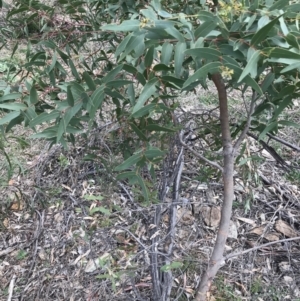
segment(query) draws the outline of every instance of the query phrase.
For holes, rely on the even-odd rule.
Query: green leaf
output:
[[[146,152],[144,154],[146,158],[150,160],[158,157],[162,157],[165,156],[166,152],[167,151],[163,151],[158,148],[153,147],[150,149],[146,150]]]
[[[71,71],[73,75],[76,79],[76,80],[80,81],[81,79],[79,73],[78,73],[76,68],[72,60],[70,58],[69,60],[69,65],[71,69]]]
[[[134,165],[141,160],[142,160],[143,156],[143,153],[138,153],[136,154],[135,154],[130,157],[121,164],[117,166],[114,170],[117,171],[121,171],[127,169],[132,166]]]
[[[49,113],[45,112],[39,115],[30,122],[29,125],[32,127],[57,118],[60,116],[60,112],[55,110]]]
[[[71,86],[69,85],[68,84],[67,91],[67,101],[69,105],[69,106],[73,107],[74,105],[74,98],[71,90]]]
[[[123,68],[123,64],[119,65],[114,69],[111,71],[102,79],[103,83],[106,83],[111,81],[115,79],[116,76],[120,74],[120,72]]]
[[[136,179],[137,177],[136,172],[132,171],[127,171],[129,172],[124,172],[117,175],[116,179],[118,180],[129,179]]]
[[[155,131],[160,132],[158,131],[165,132],[176,132],[177,130],[161,126],[160,126],[156,124],[150,124],[145,127],[145,128],[150,131]]]
[[[213,74],[219,72],[220,72],[220,67],[223,65],[219,62],[210,62],[199,69],[190,77],[185,81],[183,88],[187,87],[188,86],[192,83],[199,80],[204,80],[207,76],[208,73]]]
[[[5,124],[9,122],[20,115],[22,113],[19,111],[15,111],[11,112],[7,114],[2,118],[0,120],[0,125],[1,125]]]
[[[281,120],[277,122],[279,123],[277,124],[281,124],[285,126],[289,126],[297,128],[300,128],[300,124],[290,121],[286,120]]]
[[[185,39],[184,37],[175,27],[171,26],[165,29],[166,32],[176,39],[181,43],[185,43]]]
[[[168,66],[170,62],[172,56],[173,50],[173,45],[171,43],[167,42],[166,42],[162,45],[161,56],[161,63],[166,65]]]
[[[108,24],[101,27],[102,30],[105,31],[110,31],[125,32],[138,31],[140,27],[140,21],[138,20],[126,20],[119,24]]]
[[[156,90],[157,90],[156,85],[158,83],[158,79],[157,78],[153,78],[145,85],[135,106],[134,107],[132,113],[132,115],[138,111],[153,94],[155,94]]]
[[[162,64],[158,64],[154,66],[153,69],[153,70],[158,72],[163,71],[171,71],[172,69],[173,68],[166,66],[168,65]]]
[[[107,84],[104,84],[108,87],[118,88],[123,86],[126,85],[132,84],[132,81],[126,80],[114,80],[110,82],[105,83]]]
[[[240,77],[238,80],[238,82],[242,81],[250,72],[251,76],[252,77],[256,77],[257,73],[257,64],[259,60],[260,56],[260,52],[261,51],[257,50],[253,52],[252,55],[249,60]]]
[[[5,95],[1,97],[0,98],[0,102],[3,102],[9,100],[15,100],[22,97],[22,93],[12,93]]]
[[[161,78],[165,84],[170,83],[178,89],[181,89],[183,86],[184,82],[183,80],[173,76],[162,76]]]
[[[186,43],[184,42],[178,42],[175,47],[174,63],[175,65],[175,75],[178,77],[180,77],[182,70],[182,65],[184,58],[184,53],[186,49]]]
[[[146,201],[149,201],[150,197],[149,196],[149,192],[144,181],[140,175],[136,175],[139,185],[141,186],[143,195]]]
[[[286,67],[281,70],[280,73],[285,73],[295,69],[300,69],[300,62],[296,63],[293,63]]]
[[[280,58],[280,59],[284,58],[289,59],[293,59],[300,60],[300,54],[292,51],[290,50],[280,48],[276,47],[272,48],[269,48],[269,55],[264,49],[264,53],[266,53],[267,54],[269,58]]]
[[[87,71],[85,71],[82,76],[86,83],[89,89],[93,91],[96,90],[96,85],[93,80],[92,78]]]
[[[157,16],[154,10],[149,6],[148,5],[147,9],[141,9],[140,12],[142,15],[150,20],[156,20],[157,18]]]
[[[0,102],[0,108],[5,109],[6,109],[14,111],[20,111],[28,108],[25,104],[19,103],[9,103],[1,104]]]
[[[286,98],[285,97],[274,112],[273,115],[273,119],[277,119],[277,118],[283,111],[286,107],[292,104],[292,98],[288,96]]]
[[[290,1],[288,0],[279,0],[275,1],[275,2],[271,7],[270,6],[268,10],[271,11],[282,9],[286,8],[287,7],[288,7]]]
[[[278,122],[276,121],[274,122],[272,122],[265,127],[263,131],[259,134],[258,140],[262,140],[266,135],[268,133],[272,131],[278,126]]]
[[[173,269],[177,269],[182,267],[183,265],[183,263],[181,262],[177,262],[175,261],[170,264],[168,264],[164,265],[160,268],[162,272],[167,272]]]
[[[111,211],[102,206],[98,206],[100,207],[94,207],[91,209],[90,210],[90,214],[92,215],[97,212],[100,212],[104,214],[105,215],[111,215]]]
[[[299,46],[298,39],[295,35],[290,32],[286,37],[285,36],[287,42],[293,47],[299,50],[300,48]]]
[[[122,41],[118,46],[116,50],[115,51],[115,57],[118,57],[125,49],[130,40],[133,36],[133,33],[129,34],[128,34]]]
[[[129,124],[134,132],[136,133],[140,140],[141,139],[143,141],[148,141],[148,139],[144,134],[135,124],[131,123],[129,123]]]
[[[150,113],[151,111],[152,113],[154,109],[157,105],[156,103],[152,103],[147,105],[146,105],[141,108],[131,115],[134,118],[139,118],[144,116]]]
[[[277,22],[281,15],[276,18],[260,29],[255,33],[251,40],[250,46],[256,46],[261,42],[263,41],[270,31],[274,26]]]
[[[261,85],[261,88],[263,92],[266,92],[268,88],[269,88],[274,81],[275,77],[274,73],[270,72],[271,73],[267,74],[263,81]]]
[[[154,54],[154,45],[152,45],[148,50],[146,55],[145,58],[144,63],[146,68],[147,68],[151,67],[153,60],[154,56],[153,58]]]
[[[195,37],[197,38],[202,37],[206,37],[211,31],[215,29],[217,25],[215,21],[214,20],[210,20],[201,24],[195,31]]]
[[[65,132],[68,124],[69,124],[70,120],[74,117],[81,108],[83,103],[81,102],[83,101],[79,101],[72,107],[71,107],[67,110],[65,114],[62,118],[59,125],[59,131],[57,137],[57,143],[59,143],[59,141],[62,136],[63,132]]]
[[[104,99],[104,86],[99,86],[94,92],[91,97],[91,101],[88,104],[87,109],[90,115],[90,117],[92,120],[95,116],[96,112],[101,105]]]
[[[100,195],[84,195],[83,197],[84,199],[93,201],[98,200],[100,201],[104,199],[104,197]]]
[[[188,55],[194,56],[201,59],[206,59],[214,61],[218,61],[221,60],[222,54],[218,50],[211,48],[206,47],[202,47],[200,48],[196,48],[190,49],[185,51],[185,54]]]

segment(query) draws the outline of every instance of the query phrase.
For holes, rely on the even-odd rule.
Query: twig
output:
[[[300,152],[300,147],[297,146],[282,139],[272,135],[268,133],[267,132],[267,136],[272,139],[277,141],[284,145],[289,147],[295,150]]]
[[[300,240],[300,236],[296,237],[285,239],[280,240],[271,242],[261,245],[255,247],[239,252],[231,253],[224,257],[224,260],[228,260],[228,259],[242,255],[268,246],[279,243],[291,241],[298,240]]]
[[[253,91],[252,98],[249,110],[247,113],[248,113],[247,120],[243,130],[239,137],[235,143],[233,147],[234,154],[235,153],[236,153],[240,145],[244,139],[247,134],[248,131],[250,127],[251,121],[251,116],[254,110],[254,107],[255,103],[259,98],[258,96],[257,98],[257,93]],[[244,96],[243,97],[244,99]]]
[[[11,280],[10,283],[8,291],[8,296],[7,301],[11,301],[13,295],[13,291],[16,277],[16,275],[13,275]]]
[[[195,151],[184,142],[182,138],[182,134],[179,135],[179,140],[182,146],[184,146],[186,148],[197,157],[208,164],[218,169],[223,173],[223,167],[221,166],[217,163],[213,161],[208,160],[208,159],[197,152]]]

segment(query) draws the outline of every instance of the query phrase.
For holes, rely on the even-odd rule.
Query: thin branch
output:
[[[298,240],[300,240],[300,236],[299,236],[297,237],[296,237],[285,239],[280,240],[271,242],[261,245],[255,247],[239,252],[231,253],[224,257],[224,260],[227,260],[231,258],[246,254],[253,251],[269,246],[274,244],[291,241]]]
[[[186,148],[197,157],[208,164],[218,169],[223,173],[223,167],[221,166],[217,163],[213,161],[208,160],[207,158],[195,151],[190,147],[183,141],[182,136],[184,134],[180,134],[179,136],[179,140],[182,146],[184,146]]]
[[[251,123],[251,116],[254,110],[254,107],[256,102],[259,98],[258,96],[257,98],[257,93],[253,91],[252,98],[249,110],[247,113],[248,113],[247,120],[244,128],[242,132],[239,137],[235,143],[233,147],[233,152],[236,153],[240,145],[245,138],[250,127]]]
[[[282,139],[272,135],[268,133],[267,132],[267,136],[272,139],[277,141],[284,145],[289,147],[295,150],[300,152],[300,147],[298,147],[298,146],[288,142]]]

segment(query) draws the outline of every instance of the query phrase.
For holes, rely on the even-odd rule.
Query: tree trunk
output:
[[[223,172],[224,194],[223,204],[221,214],[221,220],[214,248],[206,270],[202,276],[196,295],[195,301],[205,301],[212,282],[222,263],[223,259],[223,254],[228,234],[232,209],[232,204],[234,197],[234,185],[233,181],[234,165],[234,156],[229,124],[229,119],[226,88],[221,75],[219,73],[212,75],[212,79],[217,89],[218,93],[220,112],[220,120],[222,137],[223,153],[224,165]]]

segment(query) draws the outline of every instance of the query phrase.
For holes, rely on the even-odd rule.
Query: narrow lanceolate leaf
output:
[[[142,141],[148,141],[148,139],[144,134],[135,124],[131,123],[130,124],[130,125],[132,129]]]
[[[176,46],[175,47],[175,54],[174,58],[175,68],[175,75],[179,78],[182,70],[182,65],[184,58],[184,52],[186,49],[186,43],[184,42],[178,42]]]
[[[145,57],[144,64],[146,68],[148,68],[152,65],[154,53],[154,46],[151,46],[148,50],[146,55]]]
[[[184,37],[175,27],[171,26],[165,29],[165,31],[169,34],[175,38],[180,42],[184,43],[185,39]]]
[[[284,98],[277,108],[274,112],[273,117],[273,119],[277,119],[278,117],[283,111],[286,107],[292,104],[292,98],[290,96],[286,96],[288,97]]]
[[[183,88],[187,87],[188,86],[192,83],[196,81],[205,79],[207,77],[208,73],[213,74],[219,72],[222,64],[219,62],[212,62],[205,65],[195,72],[192,76],[188,78],[184,84]]]
[[[139,154],[135,154],[130,157],[121,164],[116,167],[115,170],[116,171],[121,171],[127,169],[132,166],[136,164],[138,162],[143,158],[143,153],[137,153]]]
[[[53,111],[48,114],[49,113],[45,112],[39,115],[31,121],[29,125],[32,127],[57,118],[60,114],[60,112],[58,111]]]
[[[123,64],[119,65],[114,69],[111,71],[102,79],[104,83],[106,83],[112,81],[120,72],[123,68]]]
[[[285,37],[286,39],[286,40],[289,44],[290,45],[295,48],[299,50],[300,49],[297,37],[291,32]]]
[[[120,24],[108,24],[101,27],[102,30],[105,31],[109,31],[128,32],[135,31],[139,30],[140,26],[140,21],[138,20],[128,20],[124,21]]]
[[[257,64],[260,57],[260,51],[258,50],[256,50],[252,55],[249,60],[238,81],[239,82],[243,80],[249,73],[253,78],[256,77],[257,73]]]
[[[263,92],[266,92],[267,90],[273,82],[275,78],[275,77],[274,73],[270,72],[271,73],[267,74],[263,81],[261,85],[261,88]]]
[[[100,108],[102,103],[104,99],[104,86],[101,86],[92,94],[91,98],[91,100],[88,104],[87,109],[90,115],[91,120],[92,119],[95,117],[96,111]]]
[[[195,31],[195,37],[197,38],[202,37],[206,37],[210,32],[216,28],[217,24],[215,21],[211,20],[209,20],[200,25]]]
[[[167,42],[165,42],[162,47],[161,54],[161,63],[166,65],[168,66],[172,56],[173,50],[173,45],[171,43]]]
[[[206,59],[211,61],[215,61],[220,60],[220,59],[222,55],[218,50],[206,47],[201,47],[203,48],[195,48],[187,50],[185,52],[186,55],[190,55],[201,59]]]
[[[280,25],[282,32],[284,35],[284,36],[288,35],[289,31],[289,30],[285,22],[283,17],[282,17],[280,18],[279,19]]]
[[[282,16],[279,16],[273,20],[263,27],[256,32],[252,38],[251,41],[250,45],[252,46],[256,46],[262,41],[263,41],[268,34],[269,32],[274,26],[277,23],[278,19]]]
[[[0,98],[0,102],[3,102],[9,100],[14,100],[20,98],[22,95],[22,93],[11,93],[6,95],[5,95],[1,97]]]
[[[68,84],[67,91],[67,101],[69,105],[69,106],[73,107],[74,105],[74,98],[71,90],[71,86],[69,85]]]
[[[76,114],[80,109],[82,106],[82,101],[78,101],[74,106],[69,108],[66,112],[62,119],[63,123],[64,129],[65,130],[70,121]]]
[[[258,138],[258,140],[262,140],[266,135],[268,133],[272,131],[276,128],[277,128],[278,124],[277,120],[276,122],[273,122],[267,125],[265,128],[260,134]]]
[[[20,111],[25,109],[28,107],[24,104],[20,103],[9,103],[1,104],[0,102],[0,108],[3,109],[7,109],[13,111]]]
[[[146,105],[141,108],[134,113],[132,115],[133,118],[139,118],[144,116],[148,114],[154,110],[157,105],[156,103],[153,103]]]
[[[283,58],[290,59],[295,59],[300,60],[300,54],[290,50],[286,49],[284,49],[275,47],[270,49],[269,50],[267,54],[264,50],[264,54],[265,53],[271,58],[276,58],[285,59]]]
[[[150,197],[149,195],[149,191],[144,181],[140,175],[137,175],[137,179],[140,186],[141,186],[143,195],[146,201],[149,201]]]
[[[29,100],[31,104],[35,104],[39,101],[38,96],[36,90],[34,86],[32,86],[30,90],[30,100]]]
[[[281,120],[279,121],[278,122],[278,123],[286,126],[290,126],[298,128],[300,128],[300,124],[298,124],[294,122],[286,120]]]
[[[158,83],[158,79],[157,78],[153,78],[145,85],[135,106],[134,107],[132,113],[133,114],[139,110],[151,96],[155,94],[156,90],[157,90],[156,85]]]
[[[161,150],[157,148],[153,148],[155,147],[152,148],[147,150],[146,151],[144,154],[146,158],[150,160],[158,157],[163,157],[166,153],[166,152]]]
[[[132,84],[132,81],[126,80],[114,80],[110,82],[105,83],[107,84],[104,84],[108,87],[118,88],[126,85]]]
[[[93,80],[92,78],[87,71],[85,71],[82,76],[86,83],[89,89],[93,91],[96,90],[96,85]]]
[[[74,77],[79,81],[81,80],[80,76],[75,66],[75,65],[71,59],[68,60],[69,64],[69,65],[71,69],[71,71]]]
[[[117,175],[116,179],[118,180],[131,179],[136,179],[136,172],[132,171],[127,171],[129,172],[124,172]]]
[[[288,6],[290,1],[288,0],[276,0],[278,1],[273,1],[275,2],[269,9],[269,11],[272,11],[278,9],[282,9]]]
[[[0,120],[0,125],[1,125],[5,124],[9,122],[20,115],[22,113],[19,111],[15,111],[11,112],[6,115],[2,118]]]
[[[290,71],[294,69],[298,69],[299,71],[300,67],[300,62],[296,63],[293,63],[283,69],[282,69],[280,73],[285,73]]]

